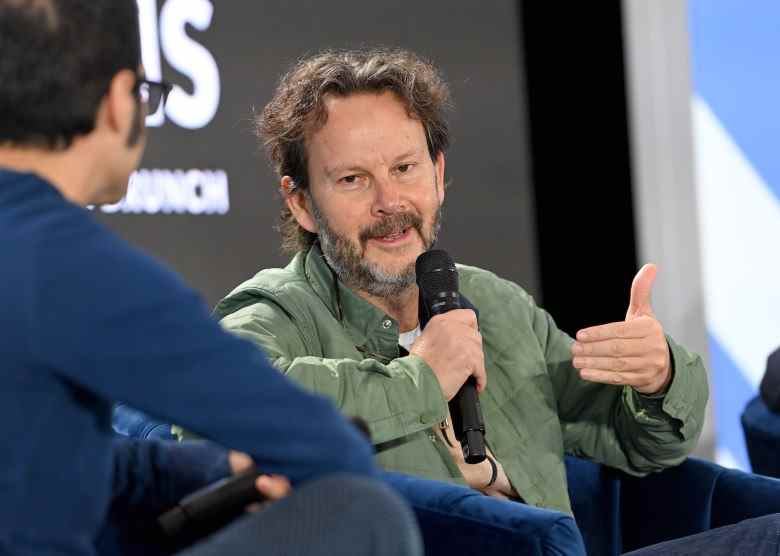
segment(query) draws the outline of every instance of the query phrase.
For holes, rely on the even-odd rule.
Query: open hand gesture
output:
[[[631,287],[630,300],[625,321],[586,328],[576,333],[576,341],[572,344],[573,366],[580,370],[580,377],[589,381],[617,385],[629,385],[642,394],[654,394],[664,392],[671,380],[671,357],[662,326],[655,316],[651,306],[651,291],[657,272],[656,265],[646,263],[635,276]]]

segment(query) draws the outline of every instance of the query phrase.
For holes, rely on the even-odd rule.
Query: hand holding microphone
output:
[[[476,314],[471,309],[457,309],[435,316],[428,322],[423,331],[411,347],[410,353],[419,356],[430,366],[437,378],[446,399],[451,401],[466,381],[473,376],[476,381],[478,392],[484,390],[486,383],[486,375],[481,336],[477,328]]]
[[[171,549],[179,550],[220,529],[248,510],[252,510],[256,505],[280,499],[288,495],[292,489],[288,479],[282,476],[262,474],[248,455],[237,451],[231,451],[228,458],[232,475],[187,496],[174,507],[159,516],[157,523],[162,537],[160,541]],[[370,441],[370,431],[367,423],[358,417],[351,417],[352,424]]]
[[[255,505],[286,496],[289,492],[290,488],[286,478],[262,475],[250,460],[249,466],[239,470],[234,466],[234,458],[244,455],[232,451],[230,455],[233,475],[197,491],[182,499],[177,505],[160,516],[157,521],[163,540],[169,548],[179,550],[219,530]]]
[[[292,490],[291,485],[287,477],[280,475],[258,474],[254,482],[254,487],[258,495],[258,502],[279,500],[289,495]],[[233,477],[254,469],[254,463],[250,457],[245,453],[231,450],[229,453],[229,464]],[[247,507],[250,512],[253,508],[254,504]]]
[[[419,320],[422,334],[412,347],[410,352],[421,356],[434,371],[447,398],[456,436],[461,445],[466,463],[475,464],[486,460],[486,450],[484,442],[485,428],[478,393],[486,386],[486,375],[481,340],[474,311],[462,310],[458,274],[454,262],[445,251],[433,250],[424,253],[416,259],[416,277],[419,290]],[[456,389],[456,393],[450,398],[451,392]]]

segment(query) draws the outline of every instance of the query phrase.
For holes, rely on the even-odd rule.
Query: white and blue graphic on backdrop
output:
[[[755,395],[765,368],[767,355],[780,345],[780,32],[780,3],[775,0],[752,0],[748,4],[726,0],[690,0],[690,28],[692,40],[693,102],[694,137],[706,313],[713,378],[718,460],[724,465],[750,469],[739,419],[746,402]]]

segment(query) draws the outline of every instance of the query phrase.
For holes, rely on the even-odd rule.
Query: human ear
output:
[[[309,232],[317,234],[319,232],[316,220],[311,211],[309,196],[304,191],[297,187],[295,183],[290,176],[283,176],[280,182],[280,187],[285,203],[300,226]]]

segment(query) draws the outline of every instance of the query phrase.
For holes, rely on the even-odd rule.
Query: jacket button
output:
[[[382,327],[385,329],[389,329],[392,325],[392,321],[389,319],[384,319],[382,323]]]

